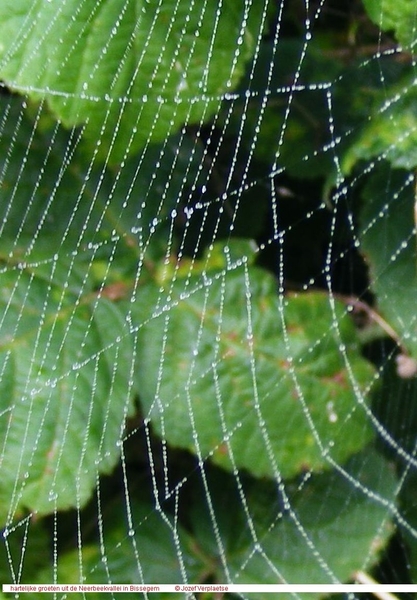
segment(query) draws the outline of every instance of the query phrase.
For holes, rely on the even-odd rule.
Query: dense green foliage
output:
[[[298,0],[289,1],[282,16],[274,3],[225,0],[221,12],[211,0],[205,13],[189,0],[100,0],[94,4],[66,1],[59,10],[47,0],[1,0],[0,17],[0,42],[0,78],[5,84],[0,100],[0,307],[0,521],[6,532],[0,556],[1,581],[44,582],[221,582],[252,583],[349,581],[357,569],[374,569],[375,577],[388,577],[382,567],[395,538],[408,549],[409,578],[417,581],[415,444],[416,423],[417,296],[414,170],[417,165],[417,94],[413,54],[417,21],[406,0],[345,2],[335,17],[327,1],[309,39]],[[398,356],[409,371],[396,372]],[[273,42],[279,22],[279,45]]]

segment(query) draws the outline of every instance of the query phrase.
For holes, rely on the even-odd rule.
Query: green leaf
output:
[[[97,470],[108,471],[118,458],[116,446],[126,407],[132,337],[118,308],[104,299],[112,297],[111,284],[120,283],[123,297],[137,272],[139,259],[146,263],[166,254],[167,241],[172,233],[173,210],[185,189],[198,181],[202,151],[198,143],[185,136],[174,136],[160,146],[150,146],[140,158],[127,161],[121,173],[89,168],[76,148],[78,142],[59,127],[51,127],[41,110],[36,129],[27,117],[27,107],[21,99],[0,97],[1,108],[8,115],[0,142],[2,181],[0,188],[0,212],[1,310],[0,349],[2,406],[10,415],[10,423],[3,419],[3,432],[8,432],[5,460],[0,468],[8,472],[0,488],[1,521],[21,513],[23,506],[43,512],[84,503],[94,486]],[[108,409],[117,416],[108,423],[105,416],[112,384],[116,386],[114,403]],[[88,466],[88,474],[76,483],[77,469]],[[97,420],[89,433],[85,422],[91,408],[91,418]],[[101,451],[109,451],[110,460],[102,460]],[[104,292],[101,300],[93,293],[97,288]],[[159,167],[155,178],[153,173],[156,163]],[[77,363],[82,366],[79,371],[72,368]],[[85,347],[79,349],[85,335]],[[91,468],[97,458],[98,467]],[[29,139],[31,152],[26,151]],[[48,500],[49,485],[52,501]],[[112,383],[114,360],[116,367]],[[120,335],[120,343],[114,341]]]
[[[10,100],[0,96],[0,111],[8,115],[0,139],[0,167],[2,174],[0,189],[0,241],[5,237],[11,238],[8,251],[21,252],[24,245],[31,251],[45,252],[49,247],[49,258],[64,244],[67,252],[73,250],[104,261],[104,272],[108,272],[109,257],[121,259],[117,264],[127,263],[126,270],[136,270],[139,255],[142,261],[157,259],[165,255],[168,242],[172,236],[172,223],[174,212],[182,196],[187,196],[193,186],[198,186],[200,178],[206,178],[206,169],[201,167],[203,153],[202,144],[188,136],[175,135],[169,138],[162,145],[150,145],[140,157],[128,160],[121,171],[106,170],[90,164],[77,149],[78,138],[66,132],[60,127],[45,127],[41,124],[46,116],[43,110],[36,114],[38,126],[34,128],[26,102],[15,97]],[[32,145],[27,149],[28,139]]]
[[[130,379],[132,349],[131,338],[125,321],[117,306],[89,291],[87,277],[80,289],[78,277],[72,273],[70,261],[60,260],[58,255],[39,268],[34,255],[31,262],[4,265],[0,277],[0,313],[2,317],[0,332],[0,411],[3,415],[0,424],[0,436],[3,441],[0,486],[0,522],[9,522],[21,515],[24,507],[42,513],[50,513],[57,509],[83,506],[96,484],[98,474],[112,469],[119,455],[118,443],[122,435],[126,416],[132,409],[132,385]],[[66,283],[63,288],[60,283],[64,278]]]
[[[361,160],[368,160],[377,156],[390,162],[393,167],[410,169],[417,165],[417,96],[415,82],[411,82],[409,77],[404,77],[401,85],[390,86],[388,94],[390,98],[381,98],[381,102],[374,107],[373,113],[354,140],[343,157],[342,166],[344,172],[349,173],[357,162]]]
[[[224,583],[230,580],[237,584],[294,583],[308,584],[346,582],[360,569],[369,569],[377,560],[394,529],[390,518],[395,507],[396,479],[393,469],[373,449],[367,449],[349,460],[344,470],[330,472],[279,486],[272,482],[258,481],[246,481],[244,476],[239,479],[242,487],[238,489],[237,482],[220,474],[207,478],[210,492],[210,511],[204,489],[199,490],[200,498],[191,503],[193,530],[199,547],[217,568],[213,576],[215,581]],[[265,599],[270,595],[257,592],[256,598]],[[320,594],[308,594],[306,598],[317,598]],[[222,568],[223,564],[227,565],[227,575]],[[292,595],[282,595],[288,599]]]
[[[215,463],[233,471],[235,465],[259,476],[274,476],[278,470],[287,478],[305,469],[321,469],[329,466],[328,456],[341,463],[373,437],[366,411],[356,396],[365,392],[373,377],[373,369],[360,355],[353,326],[344,306],[336,304],[334,314],[325,293],[314,293],[286,297],[281,307],[274,278],[260,269],[236,260],[228,269],[203,272],[200,278],[167,279],[161,289],[143,288],[141,307],[132,306],[132,317],[139,324],[137,382],[145,417],[150,420],[155,431],[171,444],[212,458]]]
[[[414,216],[414,179],[407,171],[393,170],[385,164],[375,171],[369,179],[363,191],[364,204],[360,214],[360,232],[361,246],[369,265],[372,288],[376,295],[379,310],[394,330],[402,345],[417,358],[417,321],[416,317],[417,281],[416,238]]]
[[[85,543],[81,549],[67,552],[58,557],[57,582],[63,584],[80,583],[93,585],[106,583],[136,585],[137,593],[141,584],[162,584],[200,581],[204,575],[205,564],[199,555],[192,538],[164,509],[156,510],[151,504],[131,497],[128,514],[123,504],[125,500],[120,499],[105,511],[102,527],[102,543]],[[52,567],[43,569],[38,575],[36,583],[50,583],[53,579]],[[160,593],[152,596],[156,598],[168,598],[172,595]],[[103,598],[102,592],[88,594],[92,598]],[[113,595],[121,598],[126,596],[116,591]],[[83,593],[74,597],[84,597]],[[128,517],[131,524],[129,528]]]
[[[368,14],[372,21],[383,31],[393,31],[397,39],[406,49],[413,50],[417,37],[417,15],[415,3],[408,0],[362,0]]]
[[[54,114],[67,126],[88,123],[84,134],[93,146],[100,139],[103,159],[109,152],[112,162],[120,162],[128,152],[134,152],[149,142],[162,141],[182,125],[208,119],[218,108],[220,96],[234,87],[242,74],[245,62],[254,51],[262,20],[262,3],[254,3],[249,9],[245,0],[230,0],[223,2],[221,12],[214,2],[192,4],[187,0],[101,0],[93,5],[71,0],[59,6],[46,0],[3,0],[0,5],[0,39],[9,41],[0,45],[0,77],[11,87],[36,99],[46,99]]]

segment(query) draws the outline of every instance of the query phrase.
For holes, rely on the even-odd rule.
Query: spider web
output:
[[[415,178],[415,10],[399,5],[397,18],[390,4],[255,0],[200,2],[177,0],[66,2],[13,0],[0,9],[0,104],[0,264],[1,270],[0,383],[2,558],[0,569],[3,583],[185,584],[341,583],[373,579],[378,582],[415,583],[417,578],[416,509],[416,376],[417,372]]]

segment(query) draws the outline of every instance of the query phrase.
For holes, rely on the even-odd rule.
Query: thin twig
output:
[[[381,585],[366,573],[362,571],[355,572],[355,579],[358,583],[362,584],[377,585]],[[381,591],[373,591],[372,594],[380,600],[398,600],[398,597],[394,595],[389,592],[383,591],[381,588]]]
[[[378,325],[397,345],[403,354],[407,355],[408,353],[407,349],[403,345],[400,337],[398,334],[391,326],[381,315],[365,302],[353,296],[346,296],[342,294],[333,294],[336,298],[342,301],[354,310],[365,312],[369,319]]]

